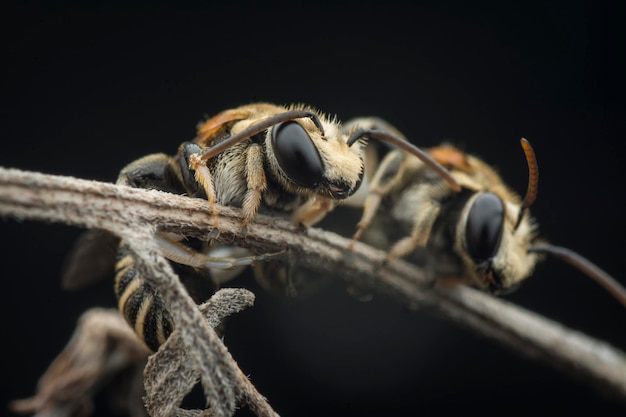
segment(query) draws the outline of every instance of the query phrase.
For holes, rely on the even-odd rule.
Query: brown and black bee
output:
[[[598,282],[626,306],[626,291],[616,280],[584,258],[568,249],[552,245],[539,237],[537,223],[529,214],[529,208],[536,199],[538,187],[538,166],[534,152],[529,142],[522,138],[521,143],[530,169],[527,193],[523,199],[506,185],[494,169],[477,157],[470,155],[451,145],[446,144],[427,150],[429,156],[447,169],[460,188],[455,188],[417,158],[392,149],[384,156],[368,184],[368,194],[363,203],[363,213],[352,241],[362,239],[367,243],[388,251],[387,260],[401,257],[423,266],[434,282],[468,284],[495,294],[510,292],[531,275],[538,261],[546,254],[551,254],[573,265]],[[384,125],[387,130],[398,132],[386,122],[375,118],[353,119],[352,124],[370,129],[374,126]],[[352,130],[357,137],[361,132]]]

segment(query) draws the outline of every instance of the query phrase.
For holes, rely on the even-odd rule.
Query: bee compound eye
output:
[[[294,121],[289,121],[278,124],[273,128],[271,143],[278,163],[285,174],[295,183],[300,186],[308,188],[315,188],[323,179],[324,166],[318,151],[311,138],[302,126]]]
[[[497,251],[501,241],[504,221],[504,206],[502,200],[493,193],[487,192],[478,196],[474,201],[468,215],[466,226],[465,234],[467,249],[470,256],[477,261],[482,261],[493,257]]]

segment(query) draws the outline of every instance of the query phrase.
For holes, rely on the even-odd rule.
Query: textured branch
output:
[[[146,391],[146,407],[152,417],[173,415],[194,417],[204,415],[201,410],[183,410],[177,407],[191,390],[200,376],[204,380],[211,380],[210,376],[203,376],[204,362],[197,364],[194,357],[196,350],[188,339],[194,326],[187,328],[179,326],[158,352],[150,357],[144,372]],[[227,351],[216,352],[219,359],[211,367],[226,373],[232,372],[236,375],[231,376],[238,394],[230,399],[230,403],[236,403],[242,397],[247,405],[260,416],[272,416],[277,415],[239,369]],[[220,324],[224,318],[254,304],[254,296],[251,292],[241,289],[221,289],[207,302],[199,306],[210,327],[214,328]],[[212,398],[211,403],[223,403],[225,398]],[[217,415],[221,412],[214,407],[211,411],[212,415]],[[214,341],[207,346],[222,346]],[[216,379],[210,383],[221,382]],[[233,410],[223,410],[232,413]]]
[[[242,400],[259,416],[272,417],[276,414],[243,373],[236,366],[228,354],[219,353],[221,360],[207,369],[204,360],[199,366],[197,360],[199,351],[188,347],[188,329],[178,327],[160,350],[153,355],[136,336],[117,309],[92,308],[82,315],[72,338],[39,380],[37,392],[33,397],[12,402],[11,407],[14,411],[26,414],[65,416],[90,416],[94,408],[93,399],[103,384],[125,372],[130,382],[119,387],[116,398],[120,404],[132,417],[143,417],[147,415],[141,400],[143,391],[135,381],[144,374],[145,396],[145,407],[151,416],[180,416],[195,417],[219,414],[221,401],[207,413],[203,410],[187,410],[179,408],[185,396],[193,389],[203,370],[208,371],[214,367],[235,369],[238,395],[232,402]],[[236,288],[225,288],[217,291],[207,302],[200,305],[199,309],[211,328],[215,328],[228,316],[253,305],[254,295],[248,290]],[[220,386],[224,380],[216,379],[210,383]]]
[[[427,309],[501,343],[522,354],[569,372],[594,387],[626,400],[626,355],[614,347],[507,302],[466,287],[442,288],[430,285],[422,270],[403,261],[393,261],[379,269],[380,261],[386,256],[383,252],[362,244],[356,244],[348,264],[345,257],[348,240],[328,231],[312,228],[304,232],[283,219],[260,215],[248,226],[246,237],[240,234],[239,225],[242,218],[238,209],[219,207],[219,241],[248,248],[258,253],[271,252],[287,248],[289,256],[297,257],[299,267],[322,272],[342,272],[334,275],[356,286],[392,294],[408,305]],[[0,215],[23,219],[62,223],[89,228],[100,228],[127,237],[130,230],[137,230],[146,225],[158,225],[158,229],[207,240],[213,229],[213,218],[205,200],[187,198],[156,191],[148,191],[89,181],[0,168]],[[163,260],[155,259],[146,263],[146,268],[153,268]],[[233,374],[227,374],[225,379],[236,378]],[[166,261],[162,266],[168,275]]]
[[[126,372],[130,380],[129,384],[116,384],[119,390],[117,397],[119,404],[133,417],[145,417],[147,414],[141,402],[142,386],[139,376],[150,352],[139,340],[116,309],[106,309],[94,307],[81,315],[73,335],[63,350],[50,365],[37,384],[37,393],[30,398],[13,401],[10,406],[12,410],[24,414],[43,416],[89,416],[95,408],[93,398],[101,387],[103,381],[112,381],[118,374]]]

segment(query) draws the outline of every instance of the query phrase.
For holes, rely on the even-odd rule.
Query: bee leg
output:
[[[439,205],[431,201],[425,203],[415,217],[413,227],[410,235],[400,240],[393,245],[389,251],[386,258],[386,262],[405,256],[416,249],[421,246],[425,246],[428,241],[434,223],[440,211]]]
[[[466,277],[456,276],[448,276],[444,277],[433,277],[433,287],[436,287],[446,289],[450,289],[464,284],[467,285],[471,285],[471,284]]]
[[[197,183],[200,184],[206,195],[211,212],[214,219],[214,230],[218,230],[218,223],[217,198],[213,182],[212,175],[205,162],[201,158],[201,153],[194,153],[189,155],[188,159],[189,169],[195,172],[194,177]]]
[[[195,154],[202,154],[202,148],[197,144],[193,142],[183,142],[180,146],[177,154],[178,158],[174,164],[180,173],[178,173],[187,195],[192,197],[207,198],[204,189],[200,187],[195,175],[195,170],[190,167],[190,157]]]
[[[334,208],[336,204],[335,200],[320,197],[316,197],[308,200],[294,211],[291,217],[292,222],[296,225],[306,228],[315,224],[324,218],[324,216]]]
[[[446,198],[452,191],[443,181],[439,181],[434,184],[421,184],[415,191],[415,201],[419,202],[419,209],[413,218],[413,224],[411,234],[395,243],[389,251],[386,258],[386,262],[406,255],[421,246],[425,246],[429,240],[432,228],[440,212],[440,206],[438,202]]]
[[[361,218],[357,225],[357,229],[352,238],[352,241],[349,246],[349,250],[352,250],[356,241],[359,240],[362,234],[370,225],[380,205],[383,196],[387,195],[390,191],[400,179],[403,172],[403,163],[407,155],[402,150],[395,150],[386,155],[371,181],[370,189],[363,206],[363,213]]]
[[[236,246],[222,245],[218,245],[209,248],[209,249],[205,254],[210,257],[223,259],[226,258],[242,258],[252,256],[254,256],[252,252],[248,249]],[[231,281],[242,273],[246,268],[246,266],[239,266],[228,270],[222,269],[216,269],[206,270],[208,276],[210,281],[220,287],[224,284]],[[258,264],[265,264],[265,262],[259,262]],[[257,265],[255,262],[253,266]]]
[[[242,234],[246,233],[247,224],[254,218],[261,204],[262,194],[267,188],[267,182],[265,174],[263,151],[262,147],[258,144],[253,144],[246,150],[246,173],[247,189],[242,206],[242,210],[244,214],[244,219],[241,225],[241,230]]]
[[[285,252],[284,250],[273,253],[266,253],[258,255],[253,255],[241,257],[222,257],[210,256],[192,249],[183,243],[170,238],[170,236],[158,233],[155,237],[155,239],[164,256],[168,259],[174,262],[200,269],[205,269],[209,268],[223,270],[228,270],[242,266],[248,266],[258,261],[266,261]]]
[[[218,224],[217,199],[213,183],[212,176],[205,162],[201,159],[202,149],[199,145],[193,142],[185,142],[180,145],[178,153],[178,160],[174,164],[178,170],[178,174],[185,189],[187,195],[191,197],[203,198],[207,200],[214,220],[214,227],[209,237],[213,239],[219,235]]]
[[[437,288],[446,289],[450,289],[461,284],[468,284],[468,279],[458,275],[441,275],[438,271],[438,262],[440,261],[430,256],[426,258],[426,260],[423,269],[427,287],[433,289]]]

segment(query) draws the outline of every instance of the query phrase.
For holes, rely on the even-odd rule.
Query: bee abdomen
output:
[[[114,290],[118,301],[118,309],[142,341],[153,351],[157,351],[158,347],[165,342],[172,332],[174,327],[172,319],[159,294],[137,271],[134,266],[134,261],[126,245],[123,241],[119,247]]]

